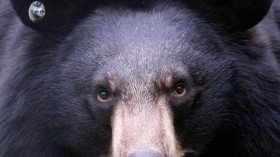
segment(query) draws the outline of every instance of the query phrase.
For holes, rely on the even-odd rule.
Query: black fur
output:
[[[167,96],[174,113],[174,124],[178,138],[184,148],[188,148],[185,157],[280,157],[280,37],[279,0],[269,1],[255,0],[230,1],[210,0],[201,1],[165,0],[120,0],[116,1],[68,0],[41,0],[46,6],[46,17],[40,23],[32,23],[28,17],[28,8],[32,1],[28,0],[0,0],[0,157],[97,157],[109,155],[111,136],[110,120],[115,106],[126,86],[133,85],[149,84],[151,94],[167,92],[161,87],[155,88],[151,82],[157,82],[160,78],[149,80],[147,76],[153,72],[157,73],[164,67],[172,68],[178,76],[177,81],[186,81],[193,93],[181,102],[173,101]],[[121,80],[116,100],[108,104],[102,104],[96,100],[96,88],[109,86],[105,77],[108,72],[115,72]]]

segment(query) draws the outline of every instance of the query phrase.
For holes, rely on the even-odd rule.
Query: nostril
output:
[[[149,150],[147,151],[137,151],[132,153],[127,156],[129,157],[165,157],[160,153],[155,151]]]

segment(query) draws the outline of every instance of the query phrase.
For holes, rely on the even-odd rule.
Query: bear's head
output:
[[[237,34],[246,35],[247,30],[251,28],[261,21],[267,13],[272,1],[252,0],[165,0],[161,1],[153,0],[136,0],[132,1],[124,0],[115,1],[83,0],[42,0],[46,13],[44,18],[38,22],[31,22],[27,11],[33,0],[12,0],[14,7],[23,23],[31,28],[32,38],[32,54],[29,54],[30,60],[39,60],[43,63],[37,63],[39,70],[35,71],[29,85],[30,104],[37,108],[36,113],[41,125],[31,125],[31,129],[42,133],[33,135],[37,147],[56,148],[52,150],[62,153],[66,152],[83,157],[109,156],[116,157],[169,157],[196,156],[206,151],[222,149],[222,142],[216,139],[234,140],[232,136],[239,131],[233,121],[240,119],[233,108],[239,103],[239,99],[247,99],[238,97],[241,92],[236,90],[248,87],[252,84],[237,84],[249,77],[236,78],[240,69],[252,66],[252,63],[237,65],[235,63],[249,60],[240,53],[241,47],[234,48],[230,44],[233,36]],[[240,45],[247,42],[251,38],[245,38],[239,41]],[[224,149],[235,146],[226,144]],[[40,146],[40,140],[46,145]]]

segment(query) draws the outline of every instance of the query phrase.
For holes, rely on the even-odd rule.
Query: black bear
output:
[[[280,157],[280,2],[280,0],[118,0],[0,0],[0,157],[172,157]]]

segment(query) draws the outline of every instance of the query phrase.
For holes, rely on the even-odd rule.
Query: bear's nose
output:
[[[160,153],[155,151],[149,150],[145,151],[138,151],[134,152],[127,156],[130,157],[165,157]]]

